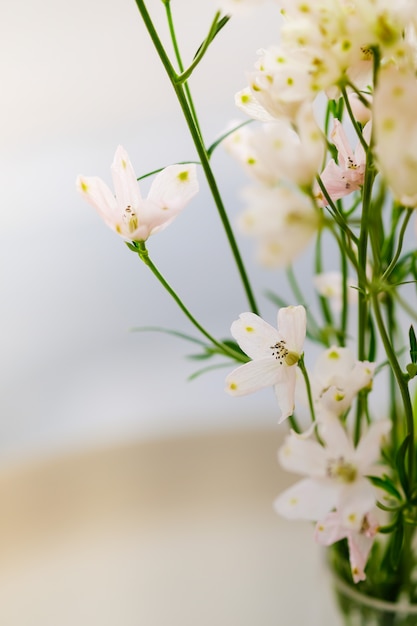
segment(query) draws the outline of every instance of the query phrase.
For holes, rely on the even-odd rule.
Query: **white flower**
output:
[[[279,459],[284,469],[308,476],[285,491],[275,500],[275,508],[278,513],[289,519],[303,519],[315,521],[324,519],[334,508],[340,516],[341,523],[345,529],[359,531],[365,516],[376,507],[376,491],[367,477],[376,471],[375,465],[380,456],[381,445],[391,426],[389,419],[374,422],[355,448],[338,418],[328,416],[321,426],[320,433],[324,446],[313,440],[303,438],[292,431],[279,451]]]
[[[357,530],[353,530],[344,526],[339,512],[330,512],[324,520],[317,523],[314,536],[316,541],[322,545],[328,546],[342,539],[347,538],[352,576],[355,583],[366,579],[365,568],[374,540],[379,528],[379,524],[374,514],[370,512],[364,516],[361,527]]]
[[[338,313],[341,311],[343,302],[343,280],[342,273],[334,271],[317,274],[313,277],[314,285],[318,293],[329,300],[332,309],[334,313]],[[357,289],[351,288],[354,283],[354,280],[349,279],[347,295],[348,295],[348,302],[352,303],[357,301]]]
[[[294,394],[297,364],[302,354],[306,330],[306,312],[303,306],[292,306],[279,309],[277,317],[278,330],[253,313],[244,313],[232,324],[231,332],[241,348],[252,360],[234,370],[226,379],[226,389],[231,395],[238,396],[252,393],[264,387],[273,386],[276,394],[281,412],[280,422],[292,415],[294,408]]]
[[[165,228],[178,214],[198,191],[198,183],[196,177],[196,168],[193,164],[169,166],[159,173],[153,181],[147,198],[142,198],[136,176],[126,151],[120,145],[116,151],[113,163],[111,167],[115,196],[101,179],[97,177],[86,177],[78,176],[77,181],[77,188],[89,203],[95,208],[106,224],[124,238],[134,241],[146,241],[149,236]]]
[[[351,405],[355,397],[361,389],[368,388],[372,385],[375,364],[368,361],[357,361],[349,348],[344,347],[332,346],[321,353],[315,364],[313,372],[310,377],[313,395],[318,413],[323,409],[339,416],[346,412]]]
[[[296,121],[297,133],[287,119],[278,120],[273,123],[265,124],[259,129],[254,130],[248,127],[241,128],[226,139],[224,145],[242,164],[248,173],[262,183],[273,186],[282,181],[287,181],[299,186],[311,186],[320,168],[324,154],[324,145],[323,136],[314,119],[312,108],[308,106],[301,110]]]
[[[280,267],[289,265],[307,246],[317,230],[319,223],[319,216],[310,198],[289,187],[269,187],[260,185],[244,189],[243,194],[247,206],[240,217],[238,223],[243,232],[255,238],[257,245],[257,260],[266,267]]]
[[[310,56],[300,49],[292,51],[277,47],[272,47],[266,50],[259,50],[259,58],[254,71],[249,74],[249,81],[250,97],[247,89],[237,94],[235,100],[238,107],[249,115],[262,121],[268,121],[285,117],[291,119],[295,118],[304,102],[310,102],[316,97],[316,92],[311,87],[311,61]]]
[[[380,71],[378,84],[375,91],[373,102],[373,114],[375,138],[375,151],[379,169],[389,185],[394,196],[398,201],[406,206],[413,207],[417,206],[417,121],[415,107],[417,100],[417,79],[414,71],[398,70],[393,66],[389,66]]]

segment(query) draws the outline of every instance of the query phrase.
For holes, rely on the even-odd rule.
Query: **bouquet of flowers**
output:
[[[284,428],[290,426],[278,458],[283,468],[303,478],[277,497],[275,511],[289,519],[314,521],[313,539],[328,548],[329,561],[337,581],[341,607],[349,620],[355,611],[362,623],[417,624],[417,560],[414,537],[417,520],[416,397],[412,382],[417,374],[417,339],[412,325],[416,318],[417,253],[412,225],[417,198],[417,0],[277,0],[277,45],[260,51],[246,86],[236,97],[236,106],[247,115],[242,123],[232,125],[209,146],[205,144],[188,82],[217,36],[226,36],[228,22],[239,11],[261,10],[261,0],[216,0],[208,33],[191,60],[184,63],[177,40],[170,0],[161,0],[160,7],[165,9],[175,55],[171,60],[143,0],[135,2],[178,99],[198,155],[198,162],[178,163],[156,172],[147,198],[140,194],[138,178],[124,148],[118,147],[112,166],[114,194],[100,178],[79,176],[78,190],[153,273],[198,331],[203,358],[220,357],[236,364],[226,378],[226,392],[238,396],[273,386]],[[207,180],[247,297],[248,310],[232,323],[230,339],[220,341],[199,323],[148,255],[147,238],[168,226],[198,192],[197,169]],[[210,161],[213,152],[222,146],[239,161],[254,183],[244,190],[245,207],[237,226],[255,240],[259,263],[286,273],[294,295],[293,303],[283,301],[278,293],[272,296],[278,308],[276,327],[260,318],[257,304]],[[313,240],[315,248],[312,276],[297,278],[292,263]],[[315,302],[305,301],[305,280],[316,288]],[[336,251],[329,260],[324,251],[329,241]],[[381,404],[372,399],[382,390],[387,392]],[[307,425],[297,412],[309,414]]]

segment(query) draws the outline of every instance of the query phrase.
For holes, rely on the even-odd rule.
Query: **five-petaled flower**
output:
[[[241,348],[252,360],[239,367],[227,376],[226,383],[226,390],[231,394],[237,396],[248,394],[269,386],[274,386],[281,413],[280,423],[292,414],[294,409],[294,394],[296,378],[296,366],[302,354],[306,330],[306,312],[304,306],[288,306],[280,309],[277,316],[278,330],[253,313],[244,313],[232,324],[231,332]]]
[[[124,238],[133,241],[146,241],[149,236],[165,228],[178,214],[198,191],[198,184],[196,176],[196,168],[194,164],[178,165],[171,165],[160,172],[154,179],[147,197],[142,198],[135,173],[126,151],[120,145],[116,151],[111,168],[115,192],[115,196],[100,178],[78,176],[77,181],[77,188],[90,204],[95,208],[106,224]]]
[[[279,452],[280,463],[287,470],[308,476],[282,493],[275,501],[275,508],[278,513],[289,519],[302,519],[316,521],[324,519],[332,510],[336,510],[340,516],[341,525],[346,529],[356,531],[361,529],[365,515],[376,507],[376,491],[367,477],[377,471],[375,466],[380,457],[382,443],[391,428],[391,422],[387,420],[380,420],[371,424],[368,431],[360,440],[356,448],[338,418],[330,415],[320,425],[320,436],[324,446],[315,441],[291,432]]]

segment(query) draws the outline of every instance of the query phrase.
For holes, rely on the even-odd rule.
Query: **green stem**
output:
[[[208,34],[202,45],[200,47],[192,62],[189,67],[185,71],[181,68],[181,73],[178,77],[178,82],[184,82],[188,80],[195,68],[200,62],[204,56],[216,33],[221,13],[217,12],[214,19],[212,23]],[[226,18],[227,20],[230,18]]]
[[[135,242],[134,246],[140,259],[147,265],[154,275],[174,300],[189,320],[198,331],[224,354],[240,362],[247,362],[249,359],[244,355],[234,350],[228,346],[218,341],[209,333],[201,325],[190,312],[179,297],[159,271],[150,258],[145,242]]]
[[[173,45],[175,56],[177,60],[179,70],[182,74],[184,70],[182,59],[179,48],[174,26],[174,23],[171,10],[171,5],[169,0],[165,4],[167,18],[171,39]],[[186,95],[190,109],[192,115],[197,129],[201,136],[201,130],[199,126],[198,119],[190,90],[187,82],[184,82],[184,87]],[[181,75],[177,77],[177,80],[180,80]]]
[[[388,359],[399,388],[403,403],[407,429],[407,434],[410,435],[407,460],[408,464],[408,478],[409,490],[410,492],[413,484],[414,476],[414,424],[412,404],[409,391],[407,379],[402,371],[398,361],[393,347],[385,327],[384,321],[382,316],[378,294],[374,292],[372,295],[372,303],[376,321],[381,339]]]
[[[362,271],[358,273],[358,360],[362,361],[366,359],[367,351],[366,341],[368,325],[368,303],[366,269],[367,265],[369,228],[371,219],[371,208],[372,188],[375,175],[373,167],[372,152],[369,148],[367,152],[366,166],[362,194],[362,210],[359,241],[358,246],[358,266]],[[354,438],[355,446],[358,442],[360,437],[362,415],[366,412],[365,407],[367,400],[367,396],[359,393],[357,402],[356,413]]]
[[[316,418],[315,411],[314,402],[312,394],[311,386],[307,370],[305,366],[304,359],[304,355],[301,356],[298,362],[298,366],[302,373],[306,386],[308,401],[310,412],[311,417],[313,422],[316,422]]]
[[[395,267],[398,260],[401,254],[405,233],[410,219],[413,213],[414,213],[414,209],[408,208],[406,212],[404,220],[400,230],[397,246],[397,249],[390,263],[384,272],[382,276],[382,280],[386,279],[391,273]]]
[[[343,86],[341,90],[348,114],[351,122],[354,128],[360,142],[365,151],[365,155],[368,150],[368,145],[365,140],[362,133],[361,129],[358,124],[352,110],[345,87]]]
[[[178,76],[174,70],[158,35],[145,5],[144,0],[135,0],[136,4],[153,43],[177,96],[201,163],[204,172],[227,237],[249,304],[250,310],[258,315],[258,308],[252,290],[232,229],[214,176],[211,168],[208,155],[200,134],[195,124],[184,90],[184,86],[178,82]]]

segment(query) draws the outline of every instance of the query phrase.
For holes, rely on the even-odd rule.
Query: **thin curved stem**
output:
[[[215,346],[218,348],[221,353],[241,362],[247,362],[249,358],[231,348],[223,343],[216,340],[195,318],[184,304],[180,298],[159,271],[150,258],[145,242],[136,242],[134,246],[139,257],[149,268],[161,284],[174,300],[195,328]]]
[[[172,65],[156,31],[145,4],[144,0],[135,0],[138,9],[154,45],[173,87],[182,110],[201,163],[202,167],[231,249],[249,304],[250,310],[258,315],[258,309],[250,283],[222,200],[214,175],[211,168],[208,155],[200,134],[195,124],[193,116],[188,103],[183,84],[178,83],[178,77]]]
[[[413,409],[408,386],[408,382],[402,371],[393,347],[387,332],[385,326],[380,307],[380,303],[378,297],[378,293],[372,293],[372,303],[376,321],[381,339],[383,343],[385,351],[397,383],[402,398],[407,428],[407,434],[410,435],[409,439],[408,454],[407,458],[408,466],[408,483],[411,490],[414,478],[414,428]]]

